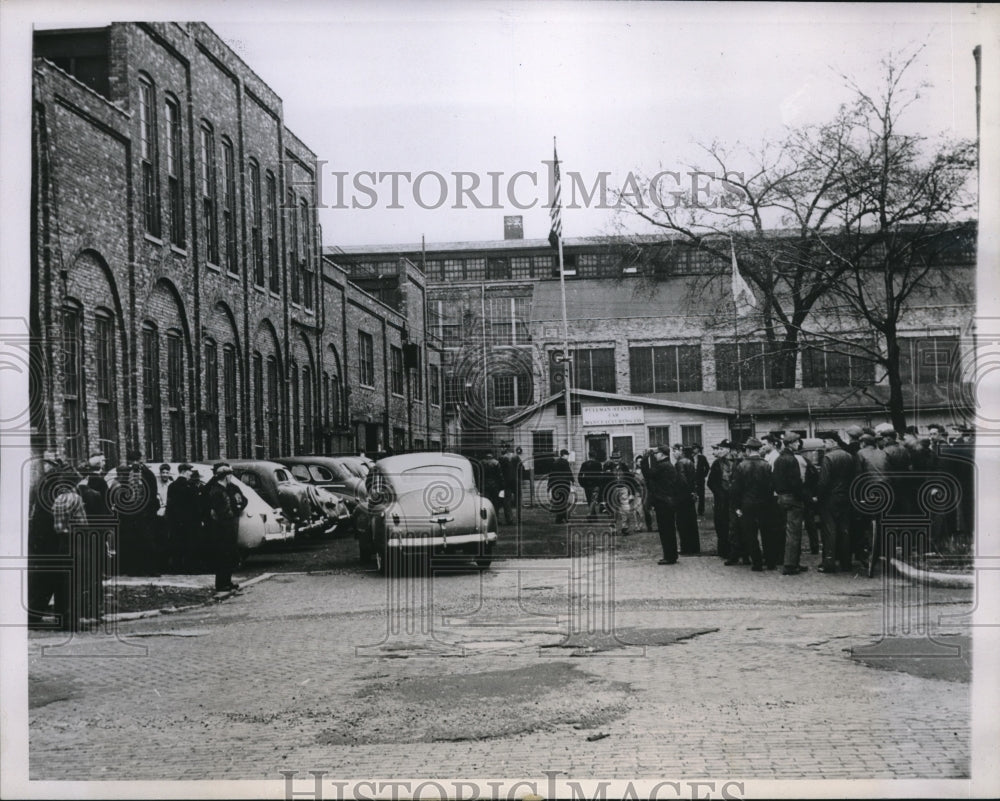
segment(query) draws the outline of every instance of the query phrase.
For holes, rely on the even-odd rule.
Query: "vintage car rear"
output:
[[[489,567],[497,537],[496,511],[490,501],[477,492],[470,462],[458,454],[423,453],[388,457],[379,461],[368,477],[368,500],[366,506],[368,539],[362,542],[362,557],[370,556],[383,573],[407,556],[429,557],[434,565],[473,560],[482,568]]]

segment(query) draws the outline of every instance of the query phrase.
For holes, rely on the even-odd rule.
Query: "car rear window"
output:
[[[460,486],[464,488],[470,488],[474,486],[471,471],[463,470],[460,466],[433,464],[429,465],[420,465],[402,470],[394,476],[393,481],[401,492],[425,486],[432,483],[438,482]]]
[[[332,472],[323,466],[315,465],[309,466],[309,473],[314,481],[330,482],[336,479]]]
[[[310,481],[310,469],[305,465],[298,464],[291,466],[290,471],[294,477],[303,481]]]
[[[290,481],[291,477],[287,471],[283,469],[275,469],[275,478],[277,482],[281,483]]]

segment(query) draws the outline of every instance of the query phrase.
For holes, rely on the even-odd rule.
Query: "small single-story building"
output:
[[[673,400],[587,390],[572,389],[569,447],[571,454],[570,461],[579,464],[594,450],[606,458],[614,451],[619,451],[623,459],[630,462],[647,448],[663,444],[702,444],[706,447],[730,436],[730,420],[738,413],[735,407],[711,406]],[[567,445],[567,434],[564,393],[556,393],[504,420],[509,429],[507,438],[511,446],[523,448],[522,460],[533,468],[536,475],[545,475],[553,457]]]

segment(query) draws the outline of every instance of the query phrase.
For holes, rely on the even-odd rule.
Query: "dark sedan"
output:
[[[265,500],[282,509],[285,515],[295,526],[296,535],[332,534],[350,526],[350,513],[343,501],[339,496],[320,487],[304,483],[294,477],[287,466],[276,462],[263,460],[235,460],[230,463],[237,477],[260,494]]]

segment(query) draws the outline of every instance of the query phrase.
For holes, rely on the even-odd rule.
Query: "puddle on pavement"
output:
[[[542,646],[546,648],[569,649],[584,653],[590,653],[650,646],[665,646],[681,642],[703,635],[718,632],[719,628],[623,628],[609,633],[601,632],[573,634],[560,642]]]
[[[868,645],[847,650],[853,660],[870,668],[906,673],[923,678],[966,683],[971,682],[971,638],[967,635],[945,635],[933,639],[926,637],[887,637]]]
[[[507,670],[460,674],[406,677],[388,681],[373,681],[360,693],[353,712],[333,721],[316,737],[319,744],[363,744],[479,740],[547,730],[564,724],[587,730],[621,717],[627,711],[631,688],[627,683],[608,680],[591,675],[563,661],[538,660],[529,666]]]

